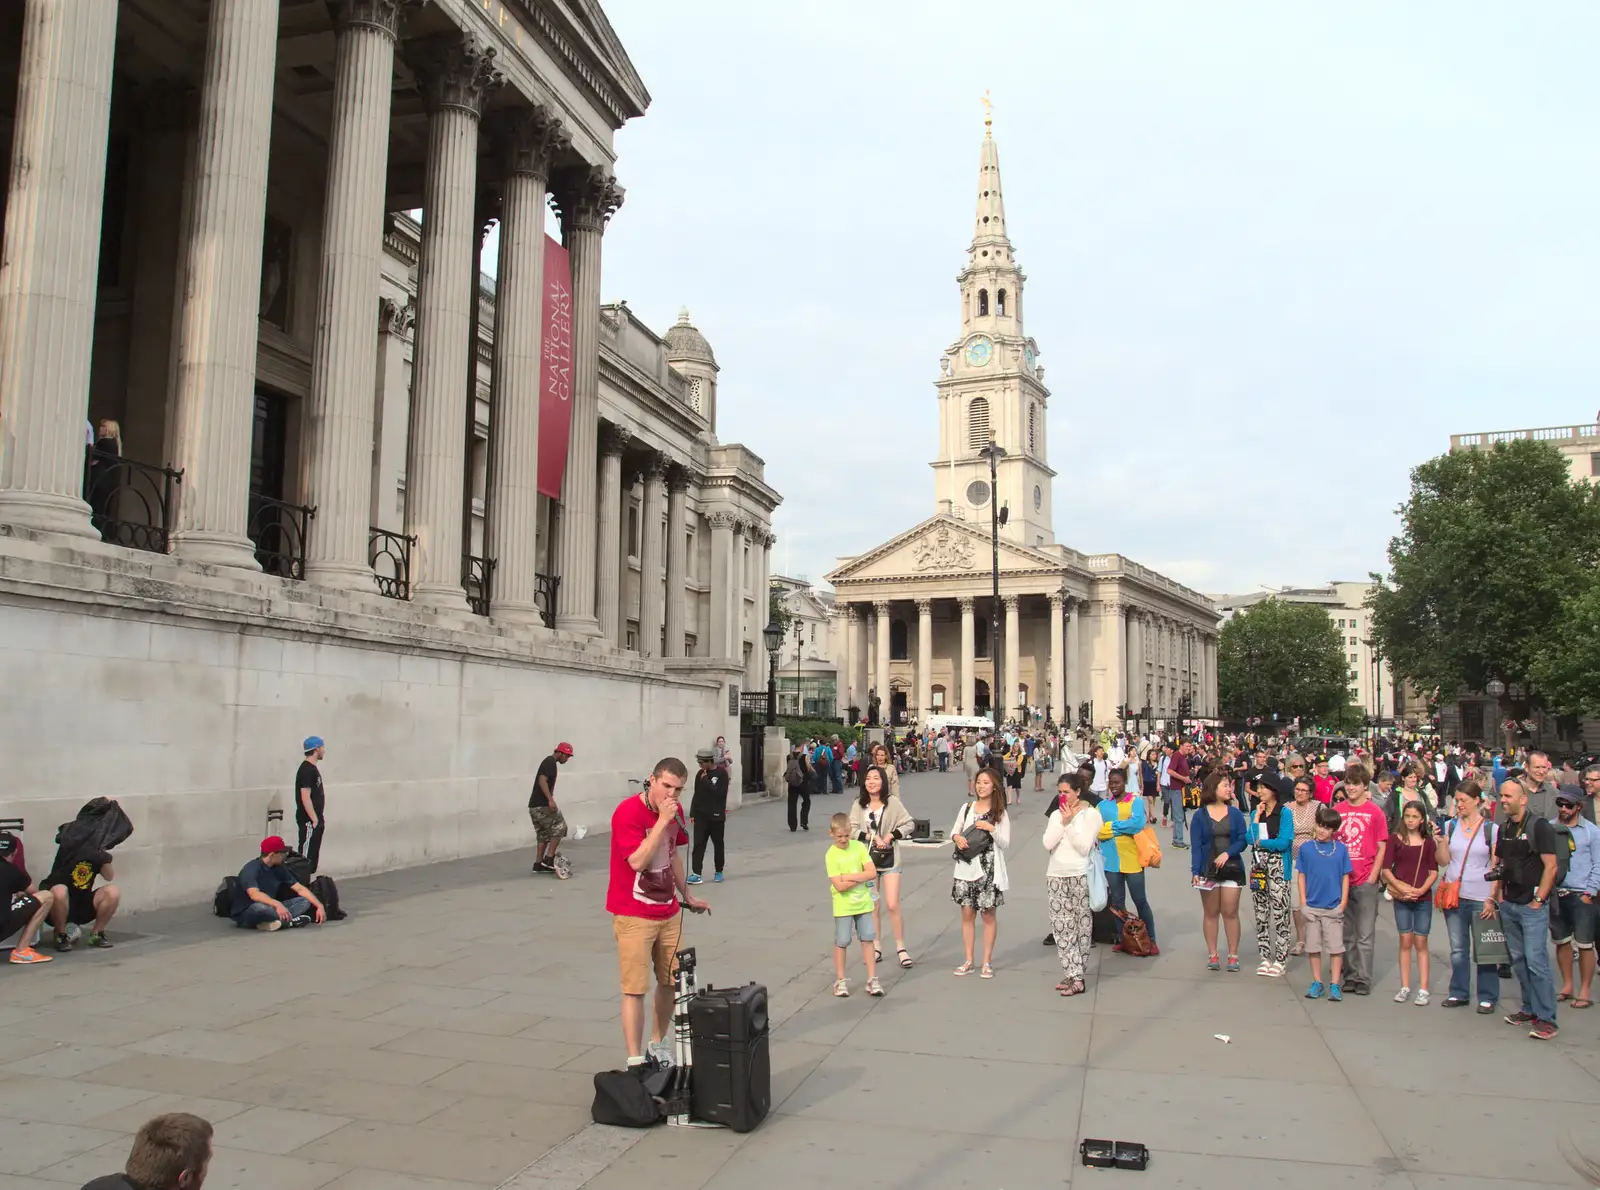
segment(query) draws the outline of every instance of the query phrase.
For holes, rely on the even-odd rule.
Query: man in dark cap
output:
[[[712,842],[714,849],[714,882],[722,882],[724,878],[724,835],[729,779],[727,770],[715,766],[715,752],[708,747],[697,751],[699,770],[696,775],[690,807],[690,823],[693,833],[692,870],[687,879],[687,884],[699,884],[704,881],[701,874],[707,839]]]

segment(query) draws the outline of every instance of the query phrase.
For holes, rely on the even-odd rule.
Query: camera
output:
[[[1483,879],[1487,882],[1492,883],[1504,881],[1506,874],[1503,863],[1496,863],[1485,870]]]

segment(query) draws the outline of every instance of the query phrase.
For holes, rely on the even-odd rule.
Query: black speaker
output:
[[[767,1116],[771,1103],[771,1084],[766,987],[753,982],[738,988],[700,990],[689,1003],[692,1051],[691,1114],[697,1119],[726,1126],[737,1132],[750,1132]]]

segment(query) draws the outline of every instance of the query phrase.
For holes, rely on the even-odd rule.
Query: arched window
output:
[[[974,451],[982,449],[990,440],[989,407],[986,398],[980,396],[973,399],[969,406],[968,431],[968,449]]]
[[[997,292],[996,311],[999,316],[1004,317],[1006,313],[1006,290],[1002,288]]]
[[[985,316],[989,314],[989,297],[987,289],[980,289],[978,292],[978,316]]]
[[[900,619],[891,620],[890,629],[890,655],[892,661],[904,661],[908,659],[908,632],[907,623]]]
[[[1037,454],[1037,425],[1036,406],[1030,403],[1028,411],[1028,453]]]

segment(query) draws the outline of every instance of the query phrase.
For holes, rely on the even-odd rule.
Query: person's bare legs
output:
[[[1240,888],[1225,888],[1217,890],[1220,911],[1227,940],[1229,957],[1237,958],[1241,929],[1239,916]]]
[[[1207,947],[1208,957],[1217,955],[1218,947],[1220,889],[1200,892],[1203,911],[1203,933]]]
[[[848,949],[834,946],[834,963],[836,978],[836,982],[845,980]]]
[[[1308,954],[1309,968],[1314,983],[1320,983],[1322,979],[1322,957],[1320,952],[1313,952]]]
[[[40,903],[19,937],[19,947],[32,948],[34,938],[51,912],[55,901],[52,891],[48,889],[40,889],[33,895]],[[65,901],[64,893],[61,900]]]
[[[68,927],[67,917],[69,909],[68,890],[65,885],[57,885],[41,891],[49,893],[51,901],[48,919],[57,936],[64,936]]]
[[[1331,956],[1330,984],[1334,985],[1340,985],[1342,977],[1343,956],[1342,952]]]
[[[976,910],[966,906],[961,906],[961,932],[966,965],[970,966],[973,962],[975,938],[975,928]]]
[[[863,958],[866,969],[867,978],[869,982],[876,978],[876,952],[877,946],[876,941],[868,941],[862,940],[861,946]]]
[[[1592,946],[1578,948],[1579,984],[1577,999],[1588,1002],[1592,1002],[1591,996],[1593,979],[1596,971],[1596,950]]]
[[[655,1017],[653,1034],[651,1039],[653,1043],[660,1042],[670,1034],[675,1006],[676,996],[674,987],[658,985],[654,994]]]
[[[96,914],[93,929],[95,933],[103,934],[120,906],[120,889],[113,885],[106,885],[95,891],[93,901]]]
[[[876,910],[880,904],[887,909],[897,950],[904,950],[904,929],[900,901],[900,873],[889,873],[880,877],[880,900],[875,906],[875,928],[878,922]],[[877,929],[878,937],[882,937],[881,929]]]
[[[989,966],[997,937],[997,914],[995,909],[982,910],[982,915],[984,923],[984,935],[983,966]]]
[[[1404,932],[1398,936],[1398,960],[1399,974],[1402,988],[1412,988],[1410,978],[1412,965],[1411,956],[1415,936]]]
[[[1418,968],[1418,983],[1416,987],[1420,990],[1426,991],[1429,987],[1430,975],[1430,956],[1427,944],[1428,940],[1426,935],[1412,935],[1412,948],[1416,952]]]
[[[630,1058],[642,1058],[644,1054],[644,994],[632,995],[623,992],[621,1018],[625,1047]]]
[[[1570,940],[1556,944],[1556,963],[1560,976],[1559,997],[1571,997],[1573,989],[1573,945]]]

